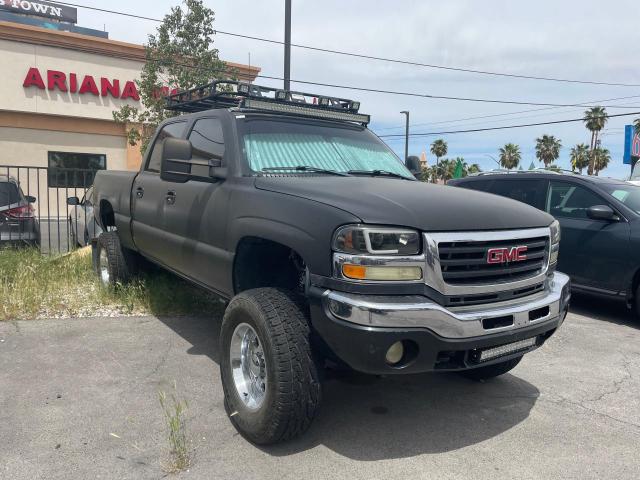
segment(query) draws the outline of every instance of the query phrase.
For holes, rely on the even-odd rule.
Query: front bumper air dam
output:
[[[522,355],[542,345],[563,322],[568,310],[570,298],[570,280],[566,275],[558,272],[548,278],[544,291],[509,303],[447,309],[420,296],[373,296],[349,294],[311,287],[311,315],[313,327],[336,356],[357,371],[374,374],[415,373],[429,371],[457,371],[497,363]],[[535,344],[513,353],[482,362],[478,361],[479,351],[535,337]],[[390,346],[399,341],[403,342],[405,354],[400,362],[393,366],[388,364],[385,357]]]

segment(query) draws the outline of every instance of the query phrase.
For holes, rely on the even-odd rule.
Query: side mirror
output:
[[[67,205],[74,206],[75,206],[80,204],[79,198],[77,196],[67,197]]]
[[[25,200],[29,203],[35,203],[37,199],[36,198],[36,197],[30,195],[26,195],[25,198]]]
[[[191,173],[192,143],[188,140],[170,137],[163,140],[161,161],[160,176],[162,180],[177,183],[184,183],[190,179]]]
[[[406,160],[405,165],[410,172],[416,177],[420,175],[422,171],[419,157],[415,156],[409,156]]]
[[[606,205],[595,205],[588,208],[586,212],[588,218],[596,220],[615,221],[619,220],[618,216],[612,208]]]

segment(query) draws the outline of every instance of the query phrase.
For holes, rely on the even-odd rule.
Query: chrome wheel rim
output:
[[[235,329],[232,335],[229,354],[233,380],[238,396],[247,408],[251,410],[259,409],[263,402],[266,395],[267,383],[267,366],[262,342],[253,327],[245,323],[241,323]]]
[[[110,276],[109,272],[107,255],[105,250],[101,248],[99,258],[99,274],[101,282],[105,285],[110,285]]]

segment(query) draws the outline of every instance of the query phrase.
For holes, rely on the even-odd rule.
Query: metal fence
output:
[[[74,196],[82,200],[92,185],[97,169],[57,168],[0,165],[0,246],[7,244],[17,245],[30,244],[38,247],[45,254],[65,253],[88,240],[86,228],[93,220],[91,204],[68,206],[67,199]]]

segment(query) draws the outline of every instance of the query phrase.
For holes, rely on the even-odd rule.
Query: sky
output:
[[[292,0],[292,43],[445,66],[532,76],[564,78],[604,82],[640,84],[640,69],[635,52],[640,42],[636,0],[613,0],[605,4],[591,0],[518,2],[510,0],[388,1],[360,0]],[[640,87],[590,85],[521,79],[466,73],[362,59],[292,48],[291,79],[435,95],[559,104],[592,103],[607,105],[608,114],[640,112]],[[410,110],[411,133],[442,132],[581,118],[585,108],[508,105],[420,98],[304,85],[292,82],[292,89],[361,100],[361,112],[372,115],[371,129],[379,134],[404,134],[404,117],[399,111]],[[525,170],[535,160],[535,139],[544,134],[556,135],[563,142],[558,166],[570,168],[569,151],[576,143],[590,143],[590,134],[581,122],[472,133],[447,134],[410,138],[409,154],[419,155],[425,150],[430,164],[435,160],[429,152],[429,144],[438,137],[448,142],[448,157],[463,156],[468,163],[478,163],[484,170],[495,168],[499,148],[508,142],[520,145]],[[284,0],[205,0],[205,4],[216,12],[215,29],[278,40],[284,37]],[[263,75],[283,76],[283,46],[218,34],[214,40],[222,59],[261,67]],[[78,8],[78,25],[108,31],[112,39],[142,44],[157,27],[156,23]],[[611,150],[612,164],[600,174],[620,179],[629,176],[629,166],[622,163],[625,124],[631,124],[635,116],[611,118],[602,134],[602,146]],[[179,0],[110,0],[107,8],[157,18],[164,16]],[[404,150],[404,137],[384,140],[402,157]],[[104,7],[104,1],[88,0],[77,2],[89,6]],[[280,87],[279,81],[260,79],[256,83]],[[461,121],[466,118],[507,113],[511,115]]]

